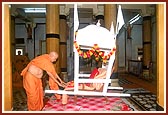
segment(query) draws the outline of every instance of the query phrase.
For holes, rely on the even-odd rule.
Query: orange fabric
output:
[[[16,70],[20,73],[24,68],[25,66],[26,68],[26,66],[29,62],[28,58],[25,56],[20,55],[16,55],[14,58],[13,62]]]
[[[95,90],[100,90],[103,86],[105,84],[101,83],[88,83],[90,84],[89,87],[87,83],[81,83],[78,85],[78,89],[81,90],[87,90],[85,91],[89,90],[87,91],[91,90],[90,91],[97,89]],[[106,78],[106,69],[102,68],[99,68],[97,71],[96,68],[93,72],[94,76],[95,74],[94,78],[88,78],[91,79],[102,79]],[[64,90],[68,90],[66,91],[70,90],[74,90],[74,81],[69,81],[67,84],[67,85]],[[63,94],[62,97],[62,104],[67,104],[68,96],[67,94]]]
[[[42,79],[39,79],[34,76],[29,74],[28,69],[31,64],[36,66],[42,69],[43,70],[47,71],[51,73],[52,73],[55,77],[57,73],[56,73],[53,63],[51,62],[48,54],[44,54],[44,55],[39,56],[32,60],[27,66],[21,73],[21,76],[22,74],[24,81],[23,83],[25,90],[26,88],[28,105],[29,110],[41,110],[41,108],[43,104],[42,104],[41,100],[43,97],[44,96],[39,94],[41,94],[41,90],[43,91],[41,80]],[[58,84],[54,82],[50,77],[49,79],[49,83],[50,89],[54,90],[58,90],[59,89]],[[61,98],[61,96],[57,94],[55,94],[56,98],[59,99]],[[36,103],[37,104],[35,108],[34,107],[34,103]],[[39,88],[40,87],[42,88]],[[40,102],[37,102],[38,101]]]
[[[102,68],[100,68],[98,69],[99,73],[100,74],[96,75],[94,79],[105,79],[106,77],[106,71],[107,73],[106,69]],[[101,83],[93,83],[92,86],[93,84],[92,88],[93,86],[96,90],[100,90],[100,88],[105,84]]]
[[[28,58],[25,56],[20,55],[16,55],[15,57],[14,55],[13,62],[13,71],[11,72],[13,72],[12,76],[13,74],[12,78],[13,82],[13,87],[16,88],[23,88],[23,83],[22,79],[23,79],[21,75],[20,74],[21,72],[26,66],[29,62]]]
[[[80,83],[78,87],[79,89],[88,90],[95,90],[93,89],[99,90],[103,85],[103,83],[89,83],[89,86],[88,83],[81,83],[81,85]],[[106,69],[102,68],[97,69],[99,70],[95,70],[93,71],[94,75],[94,78],[88,78],[91,79],[105,79],[106,77]],[[67,83],[67,87],[66,85],[65,90],[70,90],[74,89],[74,81],[70,81]]]
[[[14,71],[12,80],[13,84],[12,83],[13,88],[23,88],[23,79],[19,73],[18,71]]]
[[[43,91],[41,79],[37,78],[30,73],[28,71],[24,77],[23,81],[23,85],[26,91],[27,96],[27,100],[28,110],[31,111],[38,111],[42,110],[43,106]]]

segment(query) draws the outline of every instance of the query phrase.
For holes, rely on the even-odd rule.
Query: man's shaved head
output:
[[[49,55],[51,59],[52,62],[55,62],[56,61],[58,57],[58,53],[54,51],[53,51],[49,53]]]

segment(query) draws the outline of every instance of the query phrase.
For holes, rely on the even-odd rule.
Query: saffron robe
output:
[[[23,77],[23,85],[26,91],[27,95],[27,100],[28,110],[33,111],[38,111],[42,109],[44,105],[43,104],[43,92],[42,81],[41,79],[36,77],[29,72],[28,71],[29,66],[31,65],[35,65],[37,67],[41,68],[41,69],[51,73],[55,76],[56,78],[57,74],[54,67],[53,63],[51,62],[48,54],[44,54],[44,55],[39,56],[32,60],[24,69],[21,73],[21,74]],[[53,79],[49,77],[49,83],[50,89],[54,90],[58,90],[59,89],[58,85]],[[57,94],[55,94],[56,98],[59,99],[61,98],[61,96]]]
[[[93,90],[94,92],[94,90],[101,91],[103,87],[104,83],[88,83],[90,84],[86,83],[80,83],[78,87],[79,90],[85,90],[88,91],[86,90],[91,91]],[[106,77],[107,70],[103,68],[99,68],[97,71],[97,72],[93,70],[91,74],[92,75],[94,76],[90,76],[90,79],[105,79]],[[68,90],[66,91],[70,90],[74,90],[74,81],[71,81],[66,84],[68,84],[67,87],[66,86],[64,90]],[[62,97],[62,102],[63,106],[65,104],[67,104],[68,96],[67,94],[63,94]]]

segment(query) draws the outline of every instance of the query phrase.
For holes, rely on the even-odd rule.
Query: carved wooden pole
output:
[[[116,19],[117,15],[117,5],[115,4],[105,4],[104,9],[104,15],[105,27],[110,30],[111,24],[113,21],[114,29],[115,30],[116,25],[116,21],[117,17]],[[118,72],[118,50],[116,50],[116,55],[114,65],[114,72],[113,70],[114,74],[116,72]],[[118,49],[118,46],[116,42],[116,49]],[[117,38],[116,41],[117,43]]]
[[[59,5],[57,4],[47,4],[46,7],[46,39],[47,53],[52,52],[50,51],[55,51],[59,54],[60,54],[59,50],[60,46],[59,44],[60,40],[59,29]],[[60,63],[59,59],[60,61],[59,57],[56,64],[54,64],[56,69],[56,71],[59,75],[60,71],[60,65],[59,61]]]

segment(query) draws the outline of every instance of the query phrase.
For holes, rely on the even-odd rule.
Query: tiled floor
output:
[[[25,99],[27,99],[25,91],[23,88],[18,88],[16,89],[17,88],[13,89],[13,111],[27,111],[27,100]]]
[[[15,88],[13,91],[13,111],[27,111],[27,98],[25,90],[22,88]],[[45,97],[44,104],[45,102],[46,101],[48,101],[46,100],[52,96],[51,94],[47,94],[49,95],[45,95]]]
[[[123,84],[122,87],[125,88],[143,88],[150,91],[151,92],[155,94],[157,93],[157,87],[156,80],[152,79],[154,80],[147,80],[143,78],[135,76],[134,75],[122,72],[123,73],[119,73],[119,79],[125,79],[130,82],[132,82],[132,84]]]
[[[146,81],[142,79],[138,78],[135,76],[130,75],[125,73],[120,73],[118,79],[119,77],[119,85],[123,87],[124,89],[131,88],[143,88],[148,90],[154,93],[156,93],[156,89],[153,83]],[[13,92],[13,111],[27,111],[27,105],[26,96],[25,92],[23,88],[18,88],[20,89],[14,89]],[[133,103],[131,104],[137,108],[137,110],[140,110],[140,108],[139,108],[134,104],[136,103]],[[48,98],[52,95],[50,94],[51,95],[46,95],[47,99]],[[142,83],[143,81],[143,85]]]

